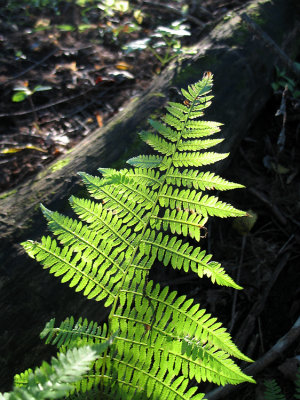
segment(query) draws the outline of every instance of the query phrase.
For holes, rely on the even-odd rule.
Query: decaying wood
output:
[[[215,75],[214,98],[213,106],[209,109],[206,118],[225,123],[221,133],[226,140],[219,146],[218,151],[223,152],[234,151],[246,133],[249,127],[268,99],[271,91],[270,84],[273,79],[273,70],[278,61],[277,55],[252,35],[242,21],[241,14],[246,11],[279,46],[294,27],[296,15],[294,11],[296,0],[261,1],[255,0],[237,13],[231,13],[202,39],[195,48],[198,53],[194,56],[172,64],[159,76],[155,79],[151,87],[141,98],[133,99],[124,110],[105,127],[97,130],[57,162],[0,199],[0,262],[1,268],[0,319],[1,323],[0,342],[0,374],[1,390],[9,388],[9,376],[37,362],[31,354],[39,340],[38,333],[49,319],[55,315],[59,320],[73,314],[77,317],[81,315],[101,320],[101,308],[97,302],[89,302],[89,308],[82,297],[43,271],[30,259],[22,253],[19,243],[27,238],[38,239],[45,230],[45,224],[39,210],[39,203],[44,203],[47,207],[68,213],[67,198],[72,194],[82,191],[76,171],[84,171],[95,174],[98,167],[108,167],[117,162],[121,166],[125,160],[143,151],[137,146],[136,133],[146,127],[146,119],[151,115],[161,113],[161,109],[168,99],[173,100],[170,89],[175,86],[181,88],[201,78],[204,71],[209,70]]]

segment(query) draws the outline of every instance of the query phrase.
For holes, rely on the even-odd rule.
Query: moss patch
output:
[[[49,167],[49,171],[50,169],[52,173],[53,172],[60,170],[65,166],[68,165],[71,160],[70,158],[66,158],[62,160],[60,160],[58,161]]]
[[[7,191],[1,194],[0,195],[0,199],[3,199],[8,197],[16,193],[17,191],[16,189],[12,189],[14,190]]]

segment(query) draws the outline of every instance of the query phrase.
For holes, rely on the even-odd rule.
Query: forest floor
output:
[[[105,125],[109,119],[121,110],[126,101],[146,89],[154,76],[163,69],[162,63],[148,50],[127,54],[122,47],[134,40],[147,38],[156,32],[158,26],[168,27],[179,18],[185,2],[171,1],[156,4],[149,1],[132,1],[133,9],[121,12],[107,8],[100,10],[96,7],[85,8],[58,0],[43,9],[10,0],[0,9],[0,91],[0,118],[1,122],[0,145],[0,191],[11,190],[75,145],[97,128]],[[230,289],[213,287],[205,283],[200,287],[191,276],[171,279],[165,275],[165,282],[180,292],[188,292],[231,330],[233,336],[244,352],[255,360],[259,359],[290,329],[300,313],[300,176],[299,172],[300,148],[300,102],[295,86],[285,93],[280,82],[289,83],[286,74],[278,77],[274,68],[274,82],[278,83],[277,90],[252,126],[226,172],[226,178],[242,183],[248,188],[229,194],[224,199],[256,215],[254,226],[249,230],[221,221],[211,223],[206,245],[245,289],[234,297]],[[199,40],[208,28],[229,12],[246,2],[236,0],[202,0],[201,7],[190,1],[189,16],[184,23],[192,35],[177,37],[180,42],[179,51]],[[258,376],[259,385],[242,389],[230,398],[249,399],[262,399],[263,384],[264,379],[276,379],[281,385],[288,399],[293,398],[293,382],[299,360],[300,344],[292,346]],[[158,55],[162,57],[167,49],[163,47],[157,47]],[[279,136],[282,140],[278,146]]]

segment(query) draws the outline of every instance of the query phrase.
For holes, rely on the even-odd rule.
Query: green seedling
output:
[[[12,101],[15,102],[21,102],[28,98],[36,122],[38,119],[32,98],[33,93],[50,90],[53,88],[50,86],[46,86],[38,85],[31,89],[24,85],[22,86],[16,86],[13,90],[17,92],[12,96]]]
[[[181,44],[181,38],[185,36],[190,36],[191,34],[187,26],[180,21],[174,21],[170,27],[159,26],[155,31],[154,34],[147,38],[142,39],[131,42],[125,46],[123,48],[127,54],[136,51],[142,51],[148,49],[160,62],[162,67],[168,64],[171,60],[175,58],[179,55],[183,53],[187,53],[187,50],[184,50]]]

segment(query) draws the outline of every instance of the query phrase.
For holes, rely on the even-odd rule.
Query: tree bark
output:
[[[28,353],[37,346],[39,332],[46,322],[55,315],[60,319],[72,315],[98,319],[102,309],[96,302],[86,302],[82,297],[40,269],[37,265],[22,252],[18,243],[26,239],[38,239],[46,228],[39,209],[39,204],[43,203],[50,208],[68,213],[67,198],[72,194],[82,191],[76,172],[83,171],[95,174],[98,167],[122,166],[127,159],[144,151],[143,146],[137,142],[136,135],[139,130],[147,128],[147,118],[154,113],[162,115],[162,107],[168,99],[173,101],[171,87],[183,88],[201,78],[204,71],[211,70],[215,77],[213,106],[207,112],[206,119],[223,122],[222,136],[226,139],[217,150],[221,152],[234,152],[253,121],[269,98],[271,91],[270,84],[273,80],[274,66],[278,64],[279,55],[251,33],[241,18],[241,14],[245,12],[280,46],[287,37],[295,29],[296,19],[296,0],[260,1],[256,0],[236,13],[227,16],[207,34],[196,46],[197,55],[172,63],[161,75],[155,78],[150,88],[140,98],[134,99],[104,128],[99,129],[75,147],[72,151],[28,181],[7,194],[0,196],[0,256],[1,270],[0,319],[1,323],[0,342],[0,381],[3,385],[0,390],[7,390],[11,383],[9,376],[30,366],[34,357]],[[220,163],[219,169],[224,169],[225,164]]]

